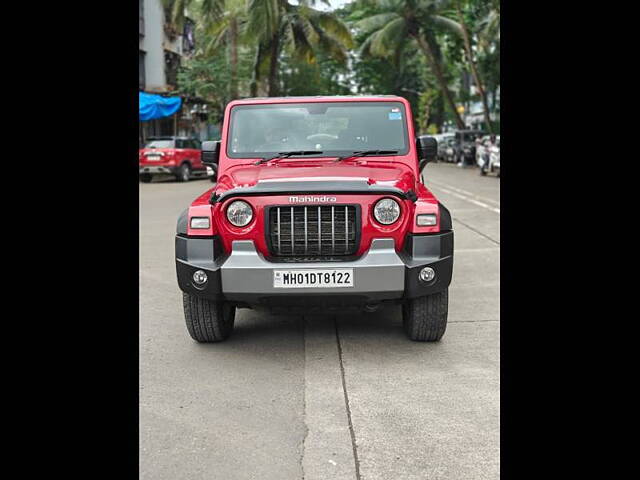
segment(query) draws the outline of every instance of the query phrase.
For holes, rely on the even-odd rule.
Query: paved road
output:
[[[417,479],[498,479],[499,473],[499,328],[500,178],[479,176],[476,169],[463,169],[447,164],[428,165],[423,173],[427,184],[452,213],[455,236],[454,274],[450,291],[449,326],[441,342],[432,345],[408,341],[402,332],[400,308],[391,308],[364,316],[282,317],[237,310],[235,332],[226,343],[211,345],[196,344],[186,333],[173,259],[175,220],[194,197],[212,186],[206,179],[183,184],[168,181],[140,184],[140,479],[160,480],[201,479],[311,480],[330,479],[404,480]]]

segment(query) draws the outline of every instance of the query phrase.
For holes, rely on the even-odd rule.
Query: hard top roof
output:
[[[321,102],[360,101],[407,101],[403,98],[395,95],[352,95],[348,96],[300,96],[278,97],[258,97],[239,99],[231,101],[232,105],[252,104],[288,103]]]

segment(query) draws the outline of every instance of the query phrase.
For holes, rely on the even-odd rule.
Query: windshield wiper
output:
[[[349,155],[343,156],[336,158],[335,162],[341,161],[347,159],[372,155],[394,154],[399,152],[396,150],[367,150],[365,151],[356,151]]]
[[[271,157],[266,157],[260,160],[255,162],[254,165],[258,165],[272,160],[277,159],[288,158],[295,155],[298,156],[302,156],[318,154],[322,154],[324,151],[291,151],[287,152],[280,152],[276,155]]]

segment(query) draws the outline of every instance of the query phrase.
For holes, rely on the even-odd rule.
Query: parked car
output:
[[[194,138],[170,136],[150,137],[143,148],[139,150],[139,178],[144,183],[150,182],[154,175],[174,175],[178,181],[185,182],[194,176],[207,176],[207,171],[201,160],[200,141]]]
[[[493,146],[488,139],[484,146],[485,154],[485,158],[488,157],[488,163],[484,162],[480,165],[480,174],[484,176],[488,173],[496,173],[499,178],[500,176],[500,137],[501,136],[497,135],[495,144]]]
[[[437,161],[448,161],[447,158],[446,151],[450,144],[453,139],[454,135],[453,133],[442,133],[444,134],[434,135],[438,143],[438,148]]]
[[[484,135],[484,132],[480,130],[458,130],[454,132],[455,136],[453,149],[454,161],[460,165],[464,166],[473,164],[476,158],[476,139]]]
[[[204,165],[218,165],[219,182],[194,200],[178,218],[175,245],[177,281],[182,293],[187,332],[198,342],[223,342],[232,333],[236,308],[251,308],[283,313],[326,313],[375,310],[386,304],[402,304],[403,326],[408,338],[418,341],[437,341],[444,335],[447,324],[449,287],[453,265],[453,233],[451,215],[421,180],[420,169],[437,155],[437,141],[429,137],[415,138],[410,104],[406,99],[396,96],[255,98],[231,101],[225,109],[221,142],[204,142],[202,153]]]
[[[456,151],[455,146],[456,140],[454,136],[452,136],[445,139],[441,149],[439,145],[438,152],[442,151],[442,157],[445,162],[452,163],[456,163]]]

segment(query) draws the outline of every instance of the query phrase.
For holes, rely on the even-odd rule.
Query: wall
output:
[[[146,85],[145,90],[151,92],[155,91],[160,92],[165,91],[166,87],[166,82],[164,70],[164,51],[163,47],[164,37],[164,14],[160,0],[144,0],[145,35],[140,42],[140,48],[146,52],[145,59]]]

